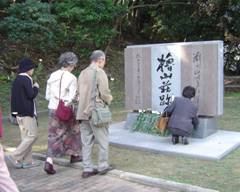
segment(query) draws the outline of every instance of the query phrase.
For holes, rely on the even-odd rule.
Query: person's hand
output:
[[[111,94],[110,100],[112,101],[113,100],[113,96]]]
[[[33,85],[33,87],[39,88],[39,85],[36,81]]]

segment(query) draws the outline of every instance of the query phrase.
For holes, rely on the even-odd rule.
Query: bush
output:
[[[65,45],[65,47],[71,47],[79,52],[85,56],[89,54],[93,49],[104,49],[107,45],[110,40],[115,37],[118,33],[115,27],[114,27],[116,20],[119,16],[124,10],[123,6],[119,5],[113,5],[112,0],[86,0],[82,1],[62,0],[54,3],[54,7],[53,11],[57,16],[58,21],[61,27],[61,31],[62,47]]]
[[[56,38],[55,34],[57,29],[58,29],[56,20],[54,15],[50,14],[50,5],[46,3],[42,3],[36,0],[27,0],[23,3],[17,3],[11,4],[11,6],[6,9],[7,15],[0,23],[0,31],[3,36],[7,39],[7,43],[12,44],[17,44],[25,50],[30,50],[34,48],[42,52],[46,52],[50,48],[56,47]]]

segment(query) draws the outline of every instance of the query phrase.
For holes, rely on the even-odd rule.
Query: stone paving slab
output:
[[[45,190],[45,189],[53,191],[57,190],[61,192],[70,191],[76,192],[80,189],[84,192],[86,189],[81,189],[81,185],[85,185],[85,181],[90,179],[94,182],[92,182],[89,190],[87,187],[86,191],[100,191],[97,189],[103,189],[101,188],[96,189],[92,186],[97,184],[95,182],[97,176],[102,186],[102,179],[104,176],[107,180],[112,180],[111,187],[103,190],[104,191],[118,191],[123,188],[125,192],[133,191],[137,190],[141,192],[155,191],[164,192],[219,192],[219,191],[211,189],[185,183],[181,183],[159,178],[156,178],[138,174],[119,170],[115,169],[111,171],[109,171],[107,175],[103,176],[98,175],[87,179],[81,179],[82,169],[82,163],[70,164],[69,159],[59,158],[54,158],[54,163],[57,170],[57,174],[55,175],[47,175],[43,170],[43,163],[45,159],[45,155],[40,153],[33,153],[33,157],[39,162],[41,161],[41,166],[29,169],[16,169],[12,168],[11,164],[7,161],[8,166],[10,169],[11,174],[18,185],[21,185],[21,192],[28,191],[37,191],[37,192]],[[114,183],[122,183],[120,188]],[[62,189],[58,189],[58,185],[62,185]],[[10,148],[4,148],[9,152]],[[57,179],[56,175],[60,175]]]
[[[138,183],[140,184],[167,190],[167,191],[171,192],[175,191],[176,192],[219,192],[216,190],[211,189],[207,188],[204,188],[199,186],[176,182],[164,179],[151,177],[134,173],[123,171],[116,169],[109,171],[108,174],[110,176],[114,176],[118,178],[126,180],[131,182]],[[54,158],[54,163],[62,166],[74,168],[83,170],[82,169],[82,163],[80,163],[70,164],[68,159],[60,158]],[[44,161],[45,159],[45,155],[40,153],[33,153],[33,157],[36,159]]]
[[[66,167],[55,165],[57,170],[57,174],[53,175],[48,175],[42,170],[43,164],[41,161],[41,166],[28,169],[16,169],[9,167],[10,173],[19,188],[20,192],[45,192],[49,191],[54,192],[175,192],[172,191],[161,189],[157,187],[152,187],[128,181],[115,177],[111,175],[106,175],[102,176],[98,175],[84,179],[81,178],[82,170]]]
[[[147,134],[136,132],[132,132],[125,128],[125,121],[118,123],[112,124],[110,127],[110,143],[115,145],[128,148],[139,149],[147,151],[151,151],[157,153],[161,153],[173,155],[179,155],[188,156],[201,159],[212,160],[219,160],[228,154],[235,149],[240,146],[240,132],[224,131],[220,130],[213,134],[205,138],[200,139],[192,138],[189,139],[190,144],[188,145],[176,144],[178,145],[172,145],[170,137],[165,137],[155,136]]]

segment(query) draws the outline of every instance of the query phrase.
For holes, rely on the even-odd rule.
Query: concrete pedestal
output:
[[[127,117],[124,128],[130,130],[131,130],[134,123],[134,121],[135,123],[139,114],[138,112],[130,112],[132,113],[128,113],[127,116]]]
[[[174,146],[171,141],[171,136],[165,137],[158,136],[137,132],[133,132],[129,130],[125,129],[125,122],[118,122],[120,123],[111,124],[109,130],[109,139],[111,144],[116,146],[128,148],[133,150],[137,150],[135,149],[151,152],[158,153],[162,155],[164,154],[180,156],[184,156],[202,159],[209,160],[220,160],[232,151],[240,146],[240,132],[236,132],[219,130],[215,133],[207,137],[199,139],[195,138],[189,138],[189,145],[184,145],[180,143]]]
[[[199,117],[199,123],[197,128],[193,133],[192,137],[195,138],[204,138],[212,134],[217,132],[218,128],[217,120],[216,117]]]

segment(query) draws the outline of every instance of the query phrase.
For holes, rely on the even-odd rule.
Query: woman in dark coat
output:
[[[192,103],[191,98],[195,97],[195,88],[191,87],[192,86],[188,86],[183,89],[182,96],[184,97],[176,97],[172,103],[168,106],[165,112],[165,113],[170,114],[170,118],[168,123],[168,127],[170,130],[172,134],[172,140],[173,144],[175,144],[179,143],[179,136],[183,137],[182,138],[182,143],[186,145],[189,143],[187,138],[192,134],[193,130],[197,126],[198,122],[197,111],[198,110],[196,106]]]

